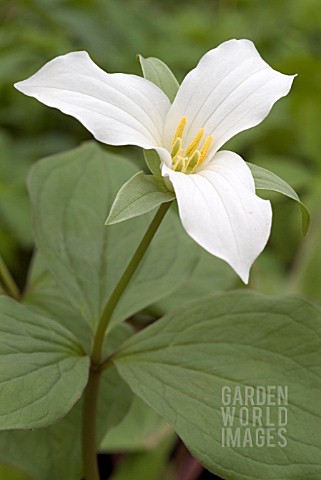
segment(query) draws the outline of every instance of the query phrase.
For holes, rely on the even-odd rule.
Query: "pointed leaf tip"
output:
[[[137,58],[140,64],[143,74],[144,78],[148,80],[158,86],[167,96],[171,102],[173,102],[179,88],[179,84],[176,78],[172,72],[166,64],[157,58],[151,57],[145,58],[141,55],[138,54],[136,58]]]
[[[117,194],[107,219],[105,225],[112,225],[146,213],[152,210],[163,203],[171,201],[175,199],[175,194],[167,189],[162,179],[150,175],[146,175],[141,171],[132,176],[121,188]]]

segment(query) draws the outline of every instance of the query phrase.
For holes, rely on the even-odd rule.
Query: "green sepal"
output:
[[[255,182],[255,186],[257,190],[267,190],[277,192],[282,194],[292,199],[298,203],[300,207],[302,216],[302,229],[303,235],[306,235],[308,231],[310,223],[310,216],[309,212],[307,208],[301,201],[297,194],[289,184],[272,172],[266,169],[253,164],[247,162],[253,176]]]
[[[171,201],[175,199],[175,194],[167,189],[162,179],[151,175],[146,175],[141,171],[132,176],[121,188],[117,194],[105,224],[110,225],[118,223],[143,214],[152,210],[163,203]]]
[[[154,150],[144,150],[144,156],[147,166],[152,174],[157,177],[162,177],[160,166],[160,159],[158,153]]]
[[[179,88],[179,84],[177,80],[172,72],[166,64],[157,58],[152,57],[146,58],[142,57],[141,55],[137,55],[137,58],[140,64],[143,74],[144,78],[150,81],[159,87],[167,96],[171,102],[173,102]]]
[[[141,55],[137,55],[137,58],[140,64],[144,78],[150,81],[160,88],[167,96],[171,102],[173,102],[179,88],[179,84],[175,76],[166,64],[160,60],[153,57],[145,58]],[[159,156],[155,150],[144,150],[144,155],[146,163],[152,174],[158,177],[161,176]]]

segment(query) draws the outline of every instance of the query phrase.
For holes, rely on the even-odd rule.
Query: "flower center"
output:
[[[184,116],[181,119],[174,135],[171,148],[172,166],[173,170],[189,174],[194,173],[197,167],[199,167],[207,156],[209,150],[213,139],[212,135],[208,136],[203,142],[201,148],[199,148],[204,136],[204,129],[202,128],[198,131],[193,141],[184,150],[183,145],[182,137],[188,119]]]

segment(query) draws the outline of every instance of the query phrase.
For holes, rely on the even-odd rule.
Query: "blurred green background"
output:
[[[52,0],[0,0],[0,250],[19,283],[23,284],[32,248],[31,224],[25,182],[30,165],[39,158],[76,146],[91,136],[77,121],[24,96],[13,88],[13,83],[26,78],[55,56],[76,50],[86,50],[97,64],[107,71],[140,74],[135,54],[158,57],[167,63],[180,80],[194,66],[205,52],[230,38],[248,38],[254,41],[263,58],[276,69],[288,74],[298,73],[291,94],[277,104],[263,124],[239,135],[229,143],[228,148],[234,149],[248,161],[272,170],[291,184],[311,210],[312,224],[309,235],[303,240],[301,233],[300,212],[294,202],[276,195],[272,197],[274,213],[273,232],[267,248],[253,267],[250,286],[264,293],[284,293],[294,292],[306,295],[317,301],[321,301],[321,10],[320,0],[200,0],[193,2],[178,0],[82,0],[74,1]],[[142,152],[130,147],[122,149],[126,156],[143,165]],[[21,478],[7,472],[5,479]]]

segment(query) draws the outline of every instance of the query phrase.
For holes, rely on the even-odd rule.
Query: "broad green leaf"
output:
[[[304,235],[306,235],[308,231],[310,223],[310,215],[308,210],[304,204],[301,201],[299,197],[290,185],[289,185],[283,180],[272,172],[268,170],[253,164],[246,162],[251,170],[255,182],[255,186],[257,190],[268,190],[277,192],[282,194],[296,201],[299,205],[301,210],[302,218],[302,230]]]
[[[163,203],[171,201],[176,198],[174,192],[169,191],[161,179],[152,175],[145,175],[144,172],[138,172],[123,185],[117,194],[105,224],[110,225],[121,222],[148,212],[154,209]]]
[[[55,320],[69,330],[77,339],[82,349],[90,356],[93,337],[94,333],[91,327],[79,313],[80,312],[68,302],[62,291],[57,285],[53,277],[48,271],[40,254],[36,252],[32,260],[26,287],[22,302],[30,309]]]
[[[76,338],[65,328],[47,316],[37,314],[26,307],[6,297],[0,297],[0,329],[1,333],[0,348],[1,363],[0,376],[0,430],[13,429],[37,428],[49,425],[65,415],[72,407],[80,397],[87,382],[89,365],[89,359],[78,345]]]
[[[233,270],[226,263],[202,249],[200,249],[200,256],[199,261],[194,271],[190,277],[170,295],[157,302],[148,309],[152,313],[156,314],[157,316],[162,315],[176,308],[182,307],[189,303],[193,302],[197,299],[205,298],[231,288],[236,287],[238,280]],[[195,249],[199,248],[195,242]]]
[[[85,320],[75,310],[66,300],[59,289],[55,288],[50,291],[42,292],[28,293],[24,298],[24,302],[30,310],[53,319],[69,330],[74,335],[84,352],[89,356],[93,337],[93,331]]]
[[[171,102],[173,102],[175,98],[177,92],[179,88],[179,84],[174,75],[166,64],[157,58],[151,57],[145,58],[138,54],[138,59],[141,66],[144,78],[150,81],[159,87],[168,97]]]
[[[48,427],[30,431],[8,431],[0,432],[0,462],[4,462],[22,469],[28,473],[33,480],[81,480],[83,476],[82,471],[81,437],[82,403],[81,399],[63,419]],[[102,440],[108,430],[119,422],[127,412],[131,404],[133,395],[128,386],[120,377],[115,368],[110,368],[103,373],[101,382],[97,423],[98,429],[98,443]],[[123,324],[114,329],[110,335],[105,354],[111,354],[132,332]]]
[[[121,422],[116,426],[108,431],[101,444],[101,450],[108,452],[150,450],[157,446],[159,442],[169,435],[172,430],[161,417],[144,402],[136,396],[128,412]]]
[[[74,480],[81,480],[82,476],[81,431],[81,421],[82,405],[79,401],[76,406],[62,419],[49,427],[32,431],[10,431],[0,432],[0,461],[5,461],[24,470],[29,473],[31,477],[37,480],[59,480],[63,479]],[[100,406],[98,416],[98,439],[101,439],[108,429],[119,421],[128,409],[131,401],[131,393],[127,385],[122,380],[114,369],[104,373],[104,379],[101,386]]]
[[[30,292],[35,293],[47,293],[59,289],[54,279],[47,269],[44,260],[38,251],[35,249],[34,253],[30,262],[26,283],[24,297]]]
[[[92,325],[96,325],[108,298],[125,269],[154,215],[149,214],[109,227],[104,226],[105,219],[118,190],[136,171],[134,165],[121,157],[105,152],[93,142],[69,152],[51,157],[39,162],[32,170],[29,180],[29,187],[32,205],[36,244],[48,269],[72,306]],[[113,320],[114,324],[125,319],[155,301],[169,294],[182,283],[192,271],[197,261],[198,252],[189,249],[193,242],[183,232],[179,221],[174,213],[168,212],[135,277],[135,281],[130,284],[114,314]]]
[[[187,308],[173,312],[129,340],[115,357],[115,363],[121,376],[129,383],[131,389],[170,423],[192,453],[206,468],[227,480],[253,480],[259,478],[263,480],[293,480],[300,478],[319,479],[321,475],[321,419],[320,406],[321,384],[321,311],[319,307],[303,299],[292,297],[279,298],[238,291],[198,302]],[[285,436],[287,444],[282,449],[283,440],[274,431],[273,447],[259,447],[254,438],[260,423],[253,420],[253,405],[248,402],[250,444],[244,444],[245,427],[240,424],[241,411],[238,402],[231,403],[236,406],[235,428],[240,427],[240,443],[232,448],[222,445],[223,414],[222,389],[228,387],[234,391],[239,388],[244,400],[245,386],[265,388],[288,388],[287,421]],[[275,422],[278,411],[271,402],[263,405],[271,405],[271,419]],[[261,412],[265,436],[268,428],[267,413]]]

